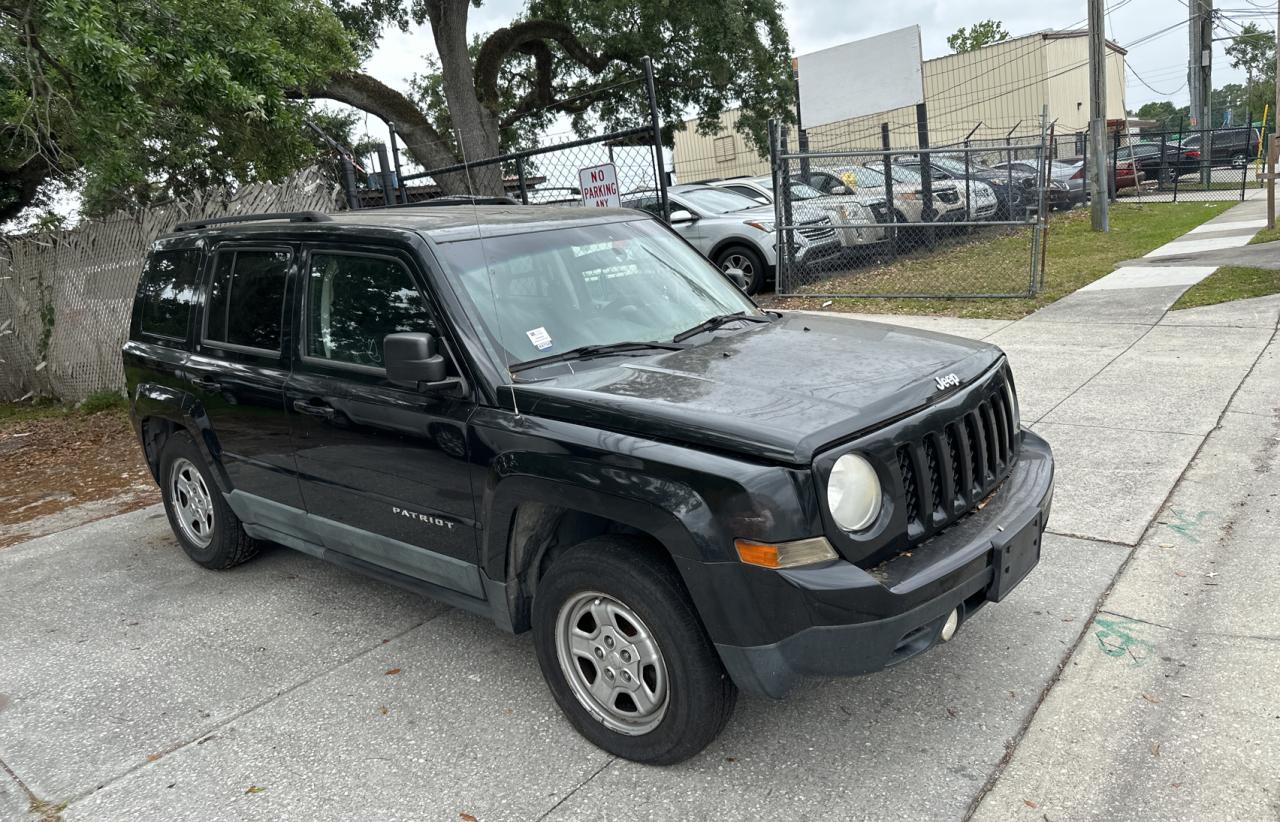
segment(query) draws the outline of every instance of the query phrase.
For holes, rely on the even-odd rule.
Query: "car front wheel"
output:
[[[646,544],[623,537],[600,537],[577,546],[556,560],[538,584],[533,607],[534,641],[540,666],[556,702],[574,727],[593,744],[614,755],[646,764],[664,765],[679,762],[697,754],[717,736],[730,717],[736,700],[736,688],[725,672],[674,569]]]
[[[201,454],[194,442],[185,432],[178,432],[169,437],[161,451],[160,466],[161,489],[164,507],[173,531],[184,551],[195,562],[209,569],[223,570],[247,561],[259,551],[259,544],[245,533],[239,520],[229,507],[212,478]]]
[[[766,272],[766,266],[758,253],[748,248],[741,246],[733,246],[719,252],[715,261],[717,266],[726,271],[736,268],[742,271],[747,281],[746,294],[753,295],[758,293],[764,288]]]

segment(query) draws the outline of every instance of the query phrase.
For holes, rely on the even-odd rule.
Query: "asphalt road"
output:
[[[116,517],[0,550],[0,819],[31,819],[33,806],[70,820],[417,819],[463,820],[670,819],[1264,819],[1280,815],[1276,762],[1280,753],[1280,613],[1273,595],[1280,578],[1278,447],[1280,443],[1280,297],[1168,314],[1181,287],[1155,286],[1078,293],[1019,323],[902,317],[898,321],[990,339],[1008,350],[1018,377],[1024,420],[1052,442],[1059,458],[1059,490],[1041,565],[1007,601],[985,609],[947,645],[885,673],[856,679],[810,682],[782,703],[744,698],[724,735],[698,758],[663,770],[613,759],[586,743],[561,719],[538,671],[529,639],[504,634],[485,621],[280,548],[230,572],[211,573],[185,560],[156,507]]]

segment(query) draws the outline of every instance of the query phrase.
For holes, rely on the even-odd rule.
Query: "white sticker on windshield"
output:
[[[548,350],[552,345],[552,340],[549,334],[544,327],[539,327],[525,332],[532,344],[539,350]]]

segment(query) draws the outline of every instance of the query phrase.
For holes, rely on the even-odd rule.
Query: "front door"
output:
[[[329,548],[419,579],[477,596],[482,594],[476,563],[476,515],[468,467],[466,425],[475,403],[449,394],[396,385],[387,380],[382,357],[384,335],[405,330],[441,334],[409,258],[382,249],[310,247],[304,265],[294,369],[286,390],[303,496],[311,525]]]
[[[288,331],[283,320],[288,276],[295,252],[287,245],[223,245],[216,248],[207,280],[193,354],[187,360],[183,372],[190,391],[199,400],[210,427],[205,435],[207,447],[226,472],[232,491],[250,495],[249,506],[264,499],[301,510],[302,503],[296,475],[289,421],[284,405],[284,386],[289,373]]]

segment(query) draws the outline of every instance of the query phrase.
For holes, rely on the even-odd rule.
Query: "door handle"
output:
[[[319,403],[303,400],[295,400],[292,405],[295,410],[304,414],[328,420],[332,420],[335,415],[335,410],[327,404]]]
[[[195,377],[190,380],[193,385],[199,388],[212,391],[217,391],[221,389],[221,385],[216,378],[209,378]]]

